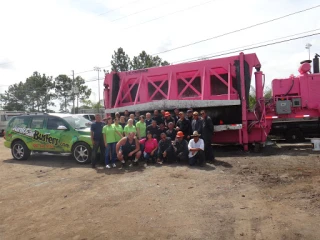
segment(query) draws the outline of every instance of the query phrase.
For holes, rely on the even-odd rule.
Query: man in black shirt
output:
[[[176,137],[176,133],[177,133],[175,129],[174,130],[174,125],[171,121],[168,126],[168,130],[166,132],[166,136],[168,137],[173,141],[174,141]]]
[[[190,139],[191,131],[192,131],[191,128],[191,124],[189,120],[185,118],[185,116],[183,112],[180,112],[179,114],[180,118],[177,123],[176,126],[177,124],[176,130],[178,131],[182,131],[184,135],[184,137],[187,141],[188,140]]]
[[[188,156],[189,152],[188,147],[188,142],[184,139],[184,135],[182,131],[178,131],[177,135],[176,136],[176,140],[174,141],[172,145],[173,151],[177,161],[179,162],[184,161],[188,161]]]
[[[158,125],[157,127],[157,123],[156,120],[152,120],[152,124],[148,126],[146,130],[150,132],[152,135],[154,139],[155,137],[158,141],[160,138],[160,131]]]
[[[199,113],[195,111],[193,114],[193,119],[191,124],[192,128],[192,132],[197,131],[201,136],[202,132],[202,121],[199,117],[199,115],[198,117]]]
[[[150,113],[146,113],[146,117],[145,121],[146,125],[147,126],[151,125],[152,121],[151,114]]]
[[[214,131],[214,127],[211,118],[208,116],[207,115],[205,110],[203,110],[201,111],[202,121],[202,137],[204,141],[205,147],[205,152],[206,160],[210,162],[215,160],[215,159],[212,146],[212,139]]]
[[[190,122],[191,123],[193,119],[193,112],[190,108],[187,112],[187,118]]]
[[[173,155],[171,139],[167,137],[165,133],[161,133],[161,140],[159,141],[158,148],[158,158],[157,162],[160,164],[164,163],[162,162],[166,162],[170,163],[173,159]]]
[[[175,124],[175,121],[173,117],[172,119],[170,112],[165,112],[165,116],[164,121],[166,127],[168,127],[168,125],[171,121],[172,122]]]
[[[156,121],[158,126],[159,125],[160,125],[161,122],[163,122],[163,118],[160,114],[159,116],[159,111],[158,110],[154,110],[154,115],[152,119]]]
[[[96,166],[96,156],[99,149],[100,149],[100,161],[103,162],[104,162],[105,145],[104,142],[103,137],[102,130],[105,125],[101,120],[101,118],[100,114],[96,114],[95,117],[96,121],[91,124],[91,139],[93,147],[92,152],[92,163],[91,161],[92,168],[95,168]]]

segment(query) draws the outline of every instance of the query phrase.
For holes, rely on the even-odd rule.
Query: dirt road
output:
[[[291,239],[320,239],[320,152],[313,152],[310,145],[268,147],[262,154],[245,153],[236,148],[222,148],[217,151],[217,163],[202,168],[173,165],[163,166],[138,167],[127,170],[114,169],[106,170],[101,167],[96,170],[77,164],[67,157],[37,155],[26,161],[12,161],[10,150],[3,147],[3,138],[0,139],[0,239],[156,239]]]

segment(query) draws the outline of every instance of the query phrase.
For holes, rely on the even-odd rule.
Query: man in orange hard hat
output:
[[[189,154],[188,146],[188,142],[184,139],[184,135],[182,131],[178,131],[176,136],[176,140],[172,142],[173,151],[177,162],[179,162],[179,163],[183,161],[186,162],[188,159],[188,152]]]

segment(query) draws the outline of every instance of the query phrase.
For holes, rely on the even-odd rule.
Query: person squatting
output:
[[[211,119],[203,109],[200,113],[189,108],[186,114],[175,108],[173,116],[169,112],[162,110],[160,112],[155,109],[153,115],[147,112],[145,116],[136,111],[135,114],[131,114],[126,110],[122,117],[119,112],[115,114],[115,118],[109,117],[102,119],[100,115],[96,113],[96,120],[91,126],[91,139],[93,144],[91,168],[96,168],[97,158],[97,154],[100,148],[100,161],[104,163],[107,169],[116,168],[116,161],[118,160],[122,163],[122,167],[137,165],[139,161],[143,161],[145,167],[150,163],[160,164],[167,163],[187,163],[191,166],[197,165],[204,166],[206,162],[213,162],[215,159],[212,147],[212,139],[214,127]]]

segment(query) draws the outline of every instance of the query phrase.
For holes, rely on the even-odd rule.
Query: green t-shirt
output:
[[[131,132],[135,132],[136,134],[136,127],[135,126],[129,127],[129,125],[126,125],[124,128],[124,132],[127,134]]]
[[[115,124],[112,124],[112,125],[115,129],[117,131],[121,134],[123,134],[123,129],[121,125],[119,123],[117,127]],[[116,142],[118,142],[123,138],[121,137],[120,137],[116,132],[115,135]]]
[[[139,122],[136,123],[136,128],[139,129],[140,133],[140,138],[146,137],[146,124],[144,121],[143,123],[139,121]]]
[[[115,129],[112,125],[110,126],[107,125],[103,127],[102,131],[103,135],[104,133],[106,137],[106,142],[108,143],[112,143],[116,142],[116,136],[115,136],[116,134]]]

